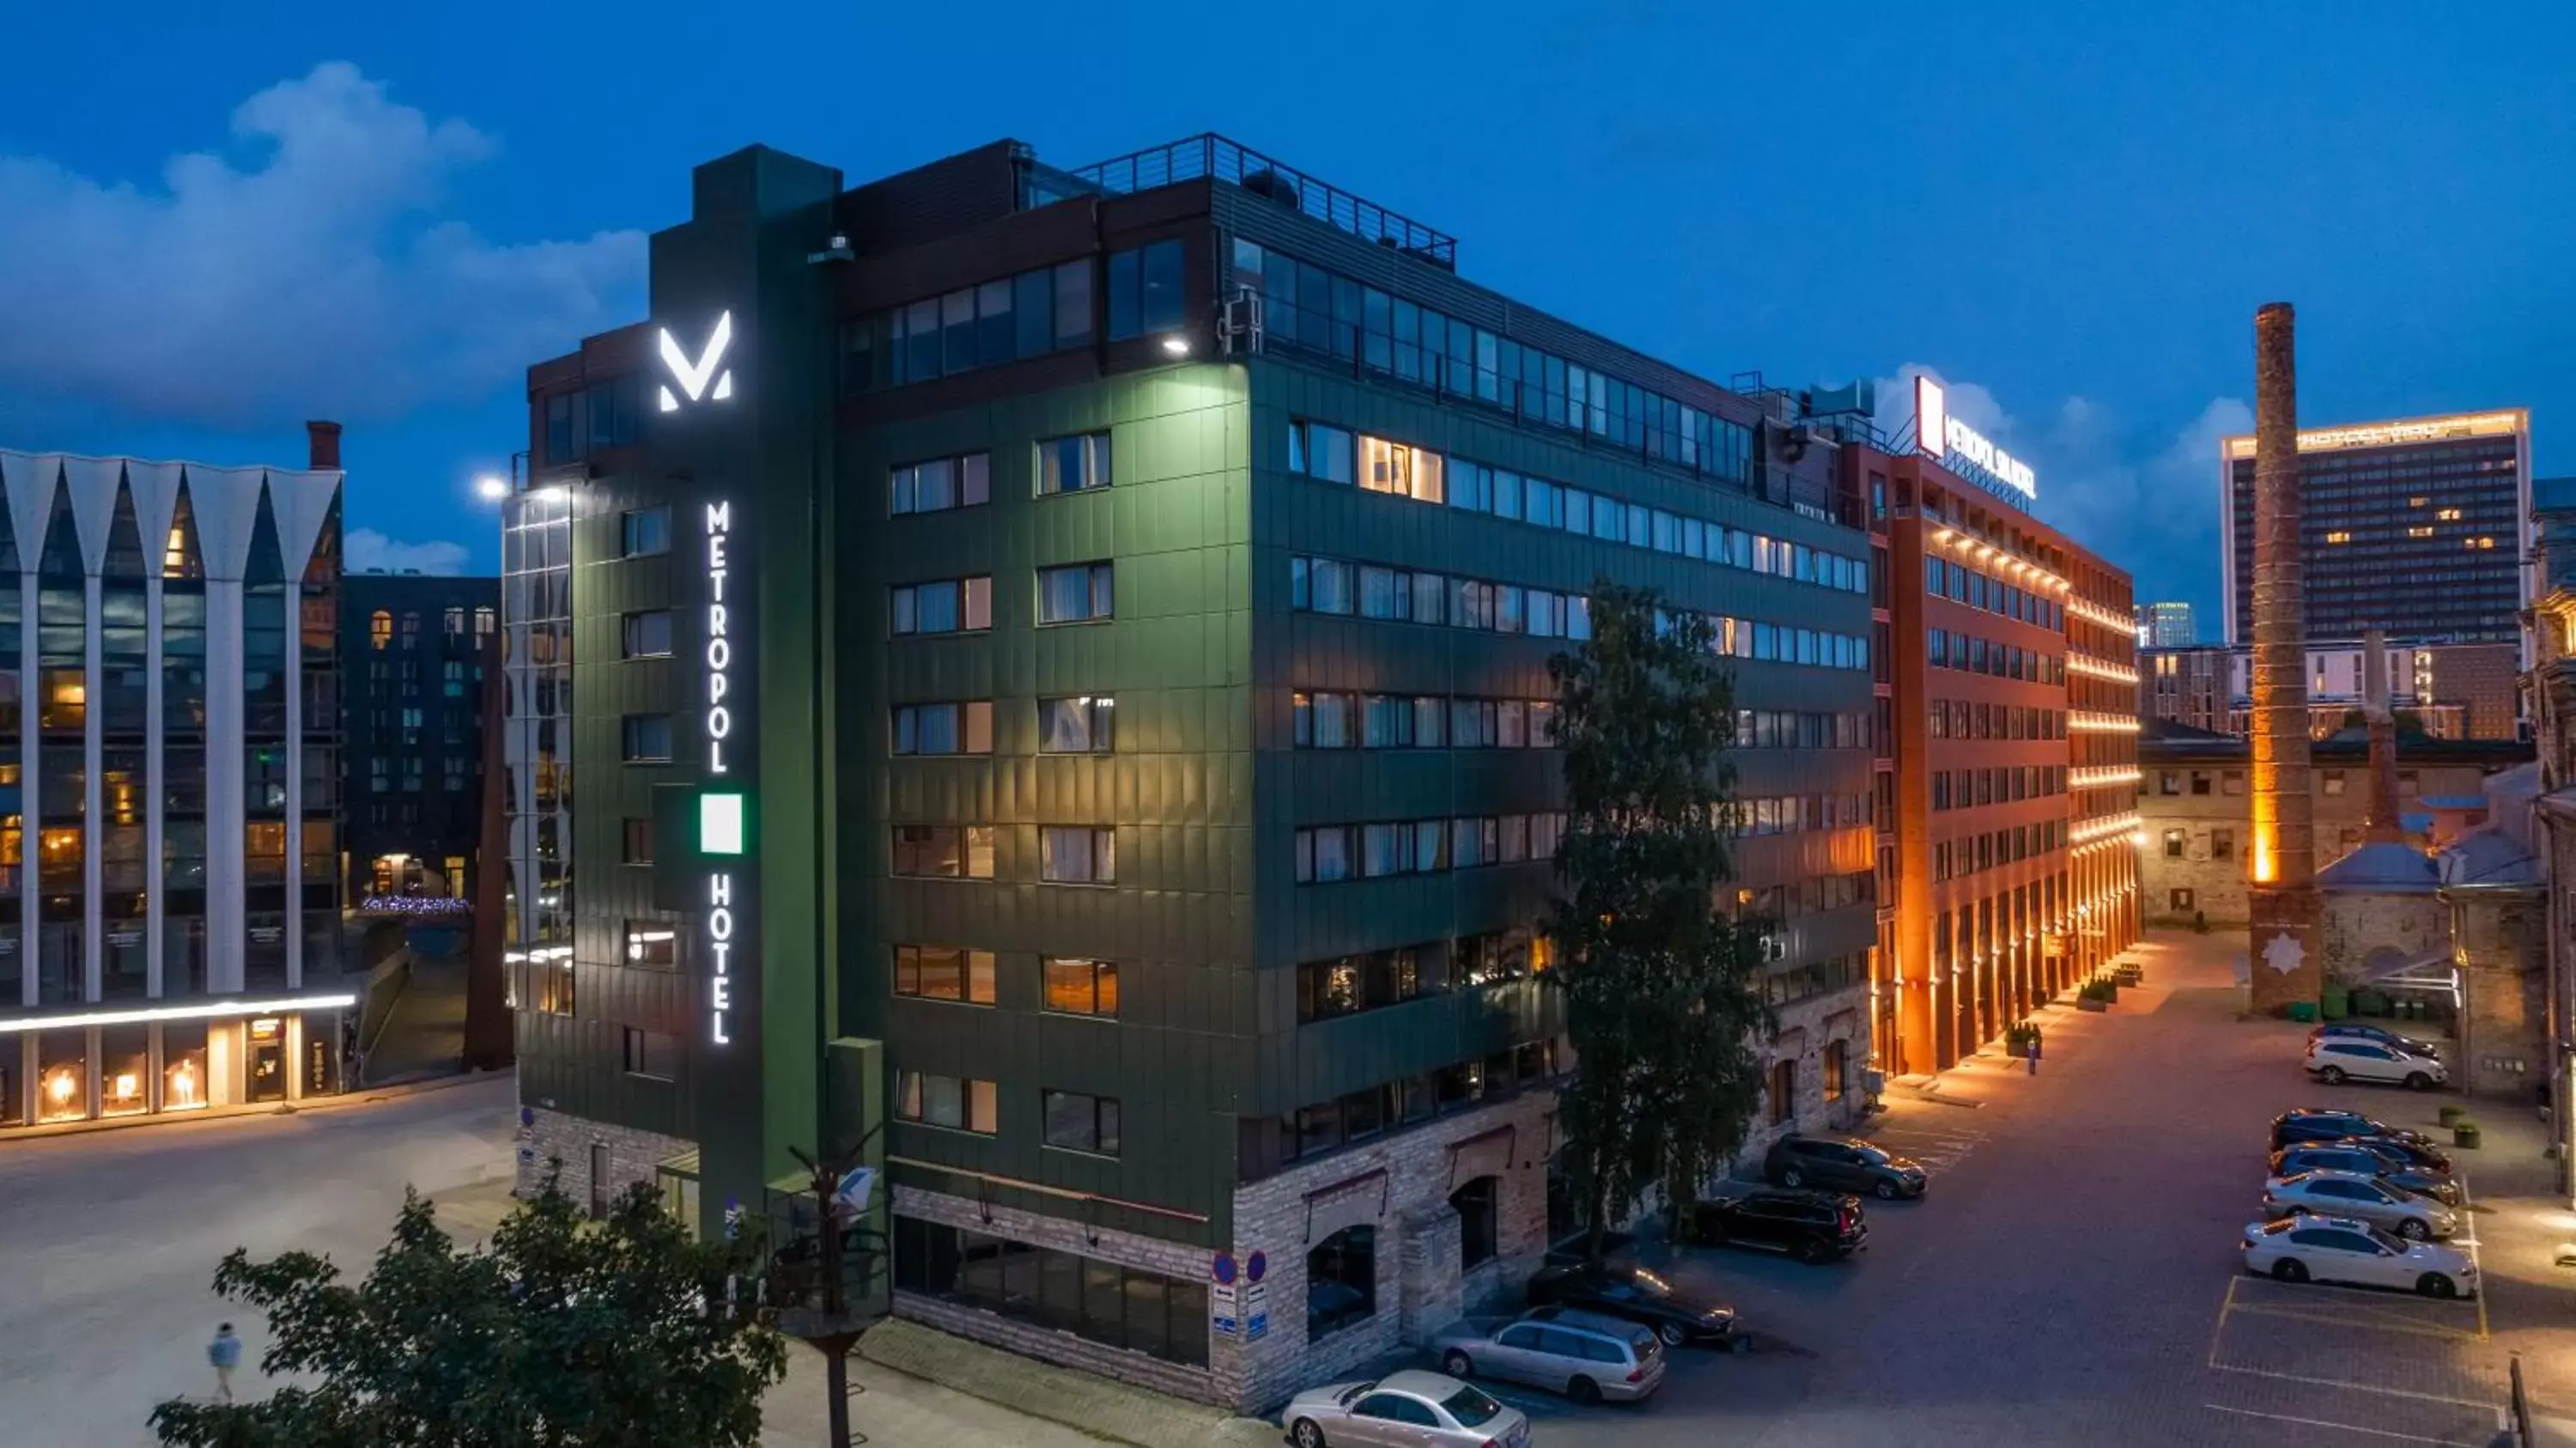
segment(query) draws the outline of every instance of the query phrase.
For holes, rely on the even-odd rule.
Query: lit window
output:
[[[1117,964],[1105,960],[1047,957],[1042,961],[1045,1009],[1051,1012],[1113,1017],[1119,1014]]]
[[[390,643],[393,632],[393,618],[389,611],[378,609],[371,615],[369,625],[369,636],[372,649],[383,651]]]
[[[2348,531],[2337,530],[2328,532],[2325,540],[2330,544],[2343,544],[2349,542],[2350,536]]]
[[[2436,515],[2438,521],[2460,521],[2462,517],[2462,510],[2458,508],[2445,508],[2438,511]]]
[[[2413,526],[2408,529],[2408,537],[2417,539],[2428,538],[2433,536],[2435,530],[2430,526]]]
[[[2408,507],[2425,507],[2430,500],[2425,496],[2410,496],[2408,500]]]
[[[2492,536],[2481,536],[2476,541],[2476,547],[2483,550],[2491,549],[2496,545]]]
[[[944,947],[900,945],[895,947],[895,995],[985,1005],[995,1003],[995,959],[994,952]]]

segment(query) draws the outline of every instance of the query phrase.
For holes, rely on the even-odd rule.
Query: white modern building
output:
[[[295,1099],[339,1089],[342,1020],[355,995],[342,986],[336,611],[341,577],[339,427],[311,423],[311,465],[303,470],[0,451],[0,848],[0,1135],[99,1118]]]

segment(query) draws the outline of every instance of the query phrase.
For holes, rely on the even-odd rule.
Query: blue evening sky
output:
[[[0,121],[0,446],[300,462],[304,417],[346,421],[353,553],[399,565],[494,567],[494,527],[468,482],[522,444],[521,368],[641,313],[641,234],[684,218],[689,165],[758,140],[871,177],[1010,134],[1069,166],[1212,128],[1457,236],[1465,275],[1718,380],[1754,368],[1789,386],[1936,370],[1962,411],[2036,466],[2043,513],[2138,575],[2140,598],[2189,598],[2215,631],[2215,437],[2249,418],[2252,310],[2277,298],[2300,306],[2303,418],[2311,424],[2501,405],[2533,408],[2540,473],[2576,472],[2559,420],[2575,412],[2576,12],[2562,5],[2480,6],[2454,20],[2419,5],[1953,5],[1896,10],[1705,4],[1244,5],[499,3],[370,6],[255,0],[231,7],[139,0],[120,6],[18,6],[0,30],[16,63]]]

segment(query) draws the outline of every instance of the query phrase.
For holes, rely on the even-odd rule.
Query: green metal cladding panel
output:
[[[838,970],[842,1033],[887,1040],[893,1067],[997,1081],[1000,1132],[991,1138],[897,1122],[890,1127],[895,1155],[1208,1215],[1211,1242],[1225,1230],[1235,1146],[1232,1114],[1244,1075],[1238,1041],[1250,1031],[1249,939],[1253,913],[1249,518],[1240,370],[1217,365],[1183,367],[1010,399],[846,436],[841,451],[835,739],[842,770]],[[996,951],[999,1000],[993,1008],[892,998],[891,952],[901,942]],[[973,882],[890,878],[892,825],[972,822],[997,827],[995,879]],[[993,629],[969,636],[890,638],[890,586],[968,576],[993,578]],[[892,758],[890,710],[895,704],[992,699],[996,745],[990,757]],[[887,476],[901,463],[987,452],[993,501],[982,507],[890,518]],[[1044,1146],[1040,1094],[1053,1088],[1119,1099],[1126,1152],[1114,1160]],[[1115,620],[1041,627],[1035,622],[1038,569],[1099,560],[1115,565]],[[1095,757],[1038,754],[1037,699],[1086,694],[1117,699],[1116,752]],[[1041,883],[1038,833],[1043,825],[1115,825],[1118,881],[1104,888]],[[1039,960],[1044,954],[1117,961],[1121,1009],[1115,1022],[1043,1012]],[[1036,445],[1048,437],[1109,432],[1114,486],[1087,494],[1036,496]],[[1173,1223],[1110,1209],[1103,1223],[1170,1235]],[[964,1190],[957,1180],[914,1176],[925,1185]]]

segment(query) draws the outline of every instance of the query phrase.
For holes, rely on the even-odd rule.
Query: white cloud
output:
[[[42,157],[0,154],[0,388],[150,414],[154,420],[228,427],[278,426],[306,417],[383,418],[430,400],[477,400],[508,384],[524,365],[631,317],[640,301],[646,256],[642,233],[612,230],[578,240],[499,245],[436,215],[454,176],[493,154],[495,141],[460,119],[431,120],[343,61],[252,95],[231,116],[232,140],[245,165],[209,150],[171,157],[156,186],[82,176]]]
[[[343,538],[345,572],[354,573],[373,571],[392,572],[410,571],[428,575],[452,576],[466,573],[471,554],[463,544],[437,540],[415,543],[399,541],[371,528],[348,529]]]
[[[2252,430],[2252,409],[2238,397],[2215,397],[2187,422],[2171,432],[2134,428],[2105,405],[2079,395],[2066,396],[2050,412],[2027,421],[2006,410],[1987,387],[1951,380],[1924,364],[1908,363],[1879,382],[1878,424],[1893,436],[1911,427],[1914,376],[1927,375],[1944,384],[1947,410],[2034,467],[2039,477],[2038,515],[2135,577],[2141,598],[2183,596],[2215,609],[2219,592],[2217,467],[2220,438]]]

